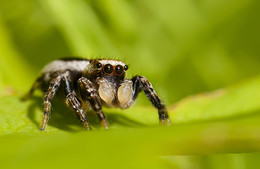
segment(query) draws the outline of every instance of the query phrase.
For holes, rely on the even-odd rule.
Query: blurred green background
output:
[[[184,97],[225,87],[259,75],[260,71],[260,19],[260,1],[256,0],[136,0],[77,0],[73,1],[67,0],[14,0],[10,1],[0,0],[0,97],[15,93],[22,94],[28,90],[44,65],[57,58],[68,56],[80,56],[88,58],[109,58],[122,60],[130,65],[128,76],[130,78],[137,74],[145,75],[152,83],[165,103],[171,105]],[[180,169],[193,168],[253,168],[252,163],[259,155],[255,154],[243,155],[224,155],[202,156],[195,157],[187,156],[165,157],[170,165]],[[142,94],[137,104],[151,105]]]
[[[258,74],[260,70],[260,50],[259,46],[260,38],[259,6],[260,2],[256,0],[218,0],[213,1],[205,0],[166,0],[162,2],[158,0],[151,1],[141,0],[114,0],[110,1],[94,0],[80,0],[74,1],[62,0],[48,0],[36,1],[28,0],[22,1],[16,0],[8,1],[0,0],[1,42],[1,62],[7,62],[3,59],[12,57],[2,48],[7,45],[15,56],[28,65],[28,70],[32,77],[36,77],[43,66],[54,59],[66,56],[73,56],[111,58],[121,59],[130,64],[129,77],[136,74],[146,75],[154,84],[166,102],[170,104],[185,96],[204,91],[210,91]],[[27,78],[28,82],[23,87],[28,89],[33,79]]]

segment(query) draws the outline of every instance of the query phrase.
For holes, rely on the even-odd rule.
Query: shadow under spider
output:
[[[52,102],[52,113],[51,111],[50,119],[45,130],[48,130],[48,126],[52,126],[61,130],[72,132],[84,131],[84,127],[74,112],[66,106],[65,101],[65,99],[58,98],[56,99],[54,98]],[[145,126],[145,125],[139,122],[132,120],[128,118],[123,115],[111,112],[108,113],[104,112],[110,125],[117,124],[119,124],[126,127],[130,127]],[[27,114],[30,120],[34,123],[37,128],[40,128],[41,120],[35,117],[39,116],[35,113],[38,113],[37,109],[41,110],[42,114],[41,114],[43,117],[43,101],[41,97],[34,97],[34,96],[31,98],[32,102],[29,106],[28,110],[28,114]],[[101,128],[100,122],[95,112],[87,112],[87,117],[90,124],[95,128]]]

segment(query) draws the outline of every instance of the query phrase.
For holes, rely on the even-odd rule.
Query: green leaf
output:
[[[154,84],[160,96],[166,97],[165,101],[170,103],[185,95],[196,92],[215,89],[237,81],[246,77],[259,74],[259,52],[258,39],[259,26],[258,22],[259,2],[254,0],[205,2],[201,1],[175,1],[167,0],[163,3],[159,1],[152,2],[146,1],[113,1],[109,2],[84,0],[73,1],[65,0],[43,1],[9,2],[1,1],[0,36],[0,142],[1,155],[0,162],[2,168],[147,168],[258,168],[259,152],[259,140],[260,128],[259,124],[260,116],[260,105],[259,101],[260,81],[259,77],[225,88],[211,92],[188,97],[168,107],[172,123],[169,127],[159,126],[157,111],[150,105],[142,105],[138,104],[127,110],[111,109],[104,109],[110,124],[110,131],[104,131],[100,126],[99,121],[93,112],[87,115],[94,129],[90,132],[85,131],[76,116],[65,106],[63,98],[57,98],[53,103],[53,109],[51,118],[45,131],[40,133],[39,128],[42,117],[42,95],[33,97],[30,101],[24,102],[20,101],[20,96],[30,85],[32,80],[36,77],[35,72],[30,71],[33,66],[35,70],[52,58],[69,53],[68,46],[74,55],[91,55],[105,57],[109,54],[120,55],[132,63],[132,71],[146,75],[153,83],[158,81],[159,87]],[[45,49],[46,56],[37,57]],[[27,65],[26,61],[36,58]],[[224,155],[215,155],[218,153],[227,153]]]
[[[6,144],[11,140],[45,140],[52,145],[56,142],[63,142],[63,146],[73,144],[75,149],[80,149],[81,145],[86,141],[83,149],[87,149],[90,154],[97,152],[119,151],[126,154],[136,155],[136,152],[140,153],[138,157],[150,154],[164,155],[185,154],[207,154],[218,153],[251,152],[260,150],[259,143],[258,145],[260,128],[258,124],[260,119],[259,110],[260,106],[257,102],[259,95],[256,91],[260,89],[260,77],[256,78],[240,84],[216,91],[211,93],[203,94],[187,98],[173,106],[169,107],[171,119],[173,123],[171,127],[160,127],[158,124],[158,119],[156,111],[152,106],[143,106],[137,105],[127,110],[105,109],[111,127],[109,131],[103,131],[95,115],[89,115],[91,123],[94,127],[93,131],[89,132],[85,131],[79,121],[65,106],[62,100],[56,100],[53,105],[52,117],[45,131],[40,133],[39,128],[42,114],[41,105],[41,98],[35,97],[29,102],[23,102],[16,96],[7,96],[1,98],[0,107],[0,129],[3,140],[2,144]],[[16,146],[22,146],[23,141],[18,141]],[[45,151],[44,145],[38,152]],[[15,149],[8,149],[9,152],[15,152]],[[74,151],[72,147],[66,151]],[[88,145],[95,148],[91,149]],[[226,120],[217,120],[221,118]],[[142,152],[138,151],[142,148]],[[63,147],[59,145],[60,149]]]
[[[247,80],[247,81],[222,89],[217,90],[213,92],[204,93],[197,95],[191,96],[180,101],[174,105],[169,108],[171,112],[175,112],[173,119],[177,122],[185,122],[196,121],[217,119],[237,116],[240,115],[247,115],[253,113],[258,110],[259,110],[260,106],[259,102],[260,98],[260,82],[260,77],[255,77],[257,78]]]

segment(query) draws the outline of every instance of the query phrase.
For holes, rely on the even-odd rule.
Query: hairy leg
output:
[[[152,84],[144,77],[142,76],[136,76],[132,78],[134,94],[133,96],[133,100],[135,100],[140,92],[143,90],[146,96],[151,102],[158,110],[159,120],[160,120],[160,124],[165,125],[169,125],[171,124],[166,107],[165,106],[153,88]]]
[[[83,77],[78,80],[78,84],[81,96],[83,100],[89,102],[91,105],[92,109],[96,112],[98,117],[100,121],[102,126],[106,129],[108,129],[109,128],[107,120],[103,112],[100,99],[97,91],[92,84],[91,81],[84,77]]]
[[[91,130],[91,127],[88,121],[84,111],[82,108],[81,102],[80,101],[74,93],[72,89],[71,88],[69,77],[66,75],[64,75],[63,79],[65,83],[65,89],[66,99],[66,103],[72,110],[76,112],[76,113],[83,125],[87,130]]]
[[[40,130],[44,130],[49,120],[49,118],[51,111],[51,102],[57,91],[61,83],[63,76],[64,75],[59,75],[50,82],[50,85],[45,95],[44,100],[44,117],[43,117],[41,125]]]

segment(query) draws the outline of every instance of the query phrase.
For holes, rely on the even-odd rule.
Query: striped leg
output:
[[[83,125],[87,130],[91,130],[91,127],[88,121],[84,111],[82,108],[81,102],[80,101],[72,91],[70,85],[70,83],[67,76],[65,75],[63,79],[64,79],[65,83],[66,102],[67,105],[73,110],[74,110],[79,118]]]
[[[41,126],[40,130],[44,130],[49,120],[49,118],[51,111],[51,102],[57,91],[61,83],[64,82],[65,84],[66,103],[71,109],[75,111],[77,115],[86,129],[89,130],[91,129],[90,124],[89,124],[85,115],[85,113],[78,98],[74,95],[71,88],[70,83],[68,79],[68,73],[66,72],[58,76],[50,82],[50,85],[46,93],[44,100],[44,115]]]
[[[91,127],[85,115],[85,113],[82,108],[81,104],[79,100],[74,94],[71,93],[66,96],[66,104],[73,110],[74,110],[79,118],[83,125],[87,130],[91,130]]]
[[[78,80],[78,84],[81,96],[82,99],[90,103],[92,108],[97,114],[98,117],[100,121],[102,126],[106,129],[108,129],[109,128],[107,120],[103,112],[101,105],[100,98],[99,98],[97,90],[94,88],[91,82],[91,81],[84,77],[83,77]]]
[[[50,82],[50,85],[45,95],[44,100],[44,116],[42,121],[40,130],[44,130],[49,120],[49,118],[51,111],[51,102],[57,91],[61,83],[63,76],[64,75],[60,75],[58,76]]]
[[[158,113],[161,126],[162,125],[169,125],[171,124],[170,119],[169,119],[167,110],[165,106],[160,99],[153,88],[152,84],[144,77],[140,76],[136,76],[132,78],[133,86],[134,90],[134,94],[133,99],[137,99],[136,98],[139,92],[143,90],[146,96],[151,102],[154,106],[155,107],[158,109]]]

